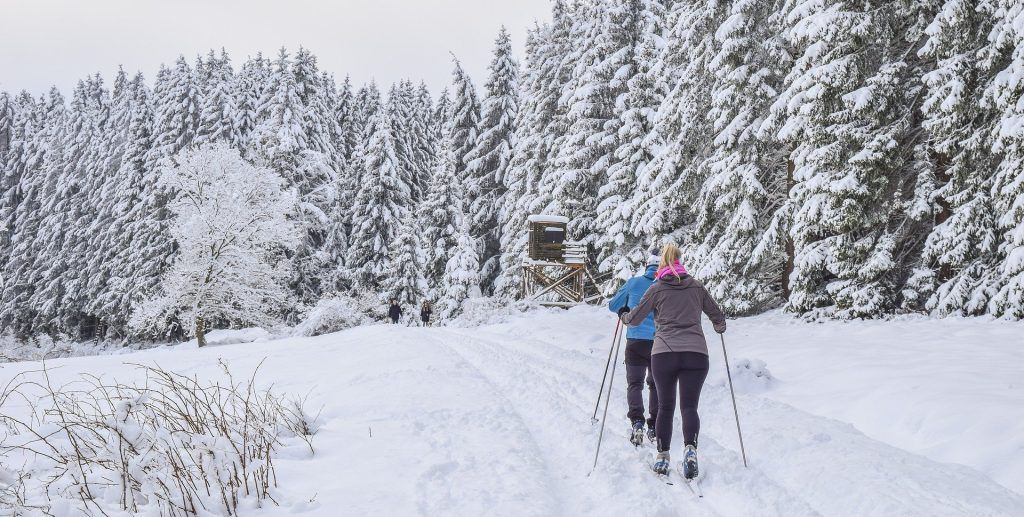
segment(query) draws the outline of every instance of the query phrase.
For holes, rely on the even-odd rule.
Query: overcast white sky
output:
[[[357,84],[375,78],[383,87],[403,77],[425,80],[435,94],[450,81],[451,65],[449,52],[455,53],[473,78],[478,88],[482,88],[495,37],[502,23],[508,27],[520,59],[527,27],[550,18],[550,0],[247,0],[0,0],[0,90],[42,93],[54,84],[67,94],[79,78],[100,71],[109,86],[119,63],[130,73],[140,69],[151,82],[160,63],[170,64],[182,53],[192,62],[197,53],[205,54],[209,48],[227,48],[236,67],[247,57],[260,50],[271,57],[282,44],[293,52],[301,44],[316,53],[321,67],[341,78],[348,73]]]

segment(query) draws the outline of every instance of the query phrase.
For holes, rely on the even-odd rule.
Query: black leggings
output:
[[[674,409],[676,398],[676,387],[678,383],[684,440],[686,445],[696,445],[700,427],[700,422],[697,410],[701,389],[708,373],[709,366],[708,355],[696,352],[664,352],[652,355],[651,368],[658,395],[658,415],[656,421],[656,432],[658,444],[658,451],[669,451],[671,443]]]

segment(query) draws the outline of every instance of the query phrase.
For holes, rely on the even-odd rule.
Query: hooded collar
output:
[[[668,276],[677,276],[685,275],[688,273],[686,269],[679,261],[675,261],[674,263],[659,269],[656,274],[656,278],[660,280]]]
[[[682,274],[681,276],[669,275],[664,276],[658,280],[658,282],[674,288],[689,288],[699,285],[693,277],[688,274]]]
[[[649,265],[642,276],[651,280],[654,280],[658,269],[657,265]]]

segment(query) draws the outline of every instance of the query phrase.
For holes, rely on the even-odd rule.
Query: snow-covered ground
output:
[[[1019,372],[1024,356],[1022,324],[956,319],[811,324],[776,314],[731,321],[727,337],[750,468],[742,467],[718,341],[712,341],[712,369],[701,403],[701,454],[705,500],[696,500],[682,485],[664,486],[647,470],[644,454],[627,443],[623,370],[619,367],[598,470],[588,477],[599,428],[589,423],[614,324],[614,316],[600,308],[541,310],[480,327],[430,329],[375,325],[312,338],[297,338],[194,349],[194,345],[147,350],[127,355],[48,360],[51,378],[60,382],[88,373],[128,380],[139,372],[123,363],[152,363],[200,378],[220,375],[216,360],[223,357],[237,373],[250,371],[265,358],[258,381],[285,393],[308,394],[311,407],[323,407],[314,456],[287,448],[277,462],[280,506],[252,513],[267,515],[299,512],[311,515],[687,515],[1020,515],[1024,510],[1024,399]],[[39,363],[0,364],[0,382]]]

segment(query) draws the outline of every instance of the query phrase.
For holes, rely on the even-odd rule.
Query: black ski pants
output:
[[[697,352],[665,352],[652,355],[651,367],[659,399],[656,432],[659,452],[670,451],[677,386],[679,393],[683,435],[685,444],[696,446],[700,427],[700,421],[697,410],[701,390],[709,369],[708,355]]]
[[[658,404],[658,396],[653,376],[650,370],[653,341],[649,340],[627,338],[626,343],[625,358],[627,389],[628,417],[632,423],[645,420],[645,411],[643,395],[645,380],[649,391],[649,401],[650,418],[646,419],[648,428],[654,428],[657,420]]]

